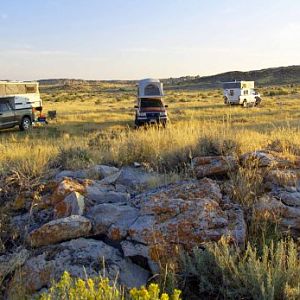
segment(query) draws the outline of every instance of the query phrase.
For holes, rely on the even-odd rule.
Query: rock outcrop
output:
[[[105,270],[107,276],[113,280],[118,276],[118,282],[129,287],[144,285],[150,276],[159,272],[159,265],[164,258],[175,257],[181,250],[190,251],[195,247],[205,247],[206,242],[217,241],[224,235],[235,244],[244,245],[247,230],[245,222],[243,209],[231,199],[227,183],[232,183],[227,175],[249,166],[255,161],[255,169],[263,178],[261,195],[255,202],[256,212],[265,212],[278,216],[279,224],[285,231],[289,230],[298,237],[300,232],[300,162],[287,160],[272,152],[259,151],[242,155],[239,159],[230,156],[198,157],[193,160],[192,167],[198,179],[192,179],[159,186],[162,175],[139,168],[125,167],[121,169],[100,165],[79,172],[65,171],[57,175],[48,185],[47,192],[41,195],[41,200],[30,211],[26,211],[26,206],[21,209],[15,210],[11,222],[19,236],[27,240],[27,250],[20,250],[5,256],[0,256],[0,273],[10,282],[9,295],[13,296],[18,286],[23,286],[26,292],[33,293],[49,286],[51,279],[57,280],[66,269],[74,276],[95,276]],[[17,267],[20,272],[14,272]]]

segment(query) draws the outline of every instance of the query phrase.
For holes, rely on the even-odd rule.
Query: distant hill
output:
[[[192,77],[190,76],[178,78],[172,78],[164,80],[164,83],[171,88],[213,88],[221,86],[222,82],[238,80],[254,80],[257,86],[277,85],[292,84],[300,84],[300,65],[297,66],[281,67],[250,71],[246,72],[234,71],[228,72],[210,76],[200,77],[201,76]]]
[[[280,67],[245,72],[237,71],[233,71],[210,76],[188,76],[177,78],[162,79],[167,89],[180,89],[184,88],[191,89],[208,89],[222,86],[222,82],[238,80],[253,80],[256,82],[256,86],[281,85],[288,84],[300,84],[300,65],[296,66]],[[94,86],[103,83],[110,83],[118,85],[134,85],[136,81],[130,80],[109,80],[105,81],[74,79],[45,79],[39,81],[41,85],[61,86],[70,87],[78,85],[89,85]]]

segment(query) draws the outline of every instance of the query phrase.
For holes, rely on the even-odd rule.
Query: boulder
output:
[[[54,244],[59,242],[76,238],[86,236],[90,233],[91,227],[91,222],[87,218],[80,216],[76,215],[72,215],[72,216],[51,221],[41,226],[41,227],[30,232],[27,239],[29,244],[33,247],[37,247]]]
[[[101,204],[92,208],[88,213],[88,219],[92,220],[93,226],[93,233],[97,235],[102,233],[112,240],[119,241],[123,239],[127,236],[129,227],[134,223],[138,216],[138,210],[130,205],[118,204]]]
[[[237,161],[234,157],[230,156],[207,156],[205,157],[197,157],[193,159],[192,164],[196,174],[197,178],[202,178],[212,176],[225,175],[229,172],[235,170],[237,167]]]
[[[83,214],[85,207],[85,203],[84,196],[83,196],[79,193],[75,191],[69,194],[64,200],[56,204],[54,208],[54,217],[57,219],[71,216],[72,215],[83,215]]]
[[[38,255],[27,260],[19,272],[14,275],[9,285],[8,298],[15,299],[18,291],[22,291],[22,295],[26,294],[32,294],[44,287],[49,287],[52,280],[59,280],[64,271],[68,271],[72,276],[82,278],[98,276],[100,274],[104,274],[113,281],[117,280],[118,283],[131,287],[139,287],[146,284],[150,274],[148,271],[134,264],[128,259],[123,259],[121,253],[117,249],[110,246],[101,241],[89,239],[80,238],[52,246],[47,247],[42,254]]]

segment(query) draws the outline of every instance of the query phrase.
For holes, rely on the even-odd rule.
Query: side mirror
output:
[[[163,106],[166,108],[168,108],[168,105]]]
[[[133,107],[137,109],[139,107],[136,105]]]

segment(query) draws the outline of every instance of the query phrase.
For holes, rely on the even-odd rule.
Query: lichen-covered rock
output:
[[[225,175],[229,172],[237,168],[237,161],[234,157],[230,156],[208,156],[204,157],[198,157],[194,158],[192,164],[197,177],[198,178],[210,177],[211,176]]]
[[[119,169],[115,167],[103,165],[96,165],[92,167],[91,170],[96,173],[99,177],[100,179],[104,179],[105,178],[113,175],[119,172]]]
[[[85,207],[85,203],[84,196],[79,193],[75,191],[69,194],[65,199],[57,203],[54,207],[54,217],[57,219],[67,217],[73,215],[83,215]]]
[[[130,260],[122,258],[120,251],[108,245],[101,241],[81,238],[47,247],[41,254],[29,259],[19,271],[12,279],[9,286],[8,294],[8,298],[14,299],[17,295],[18,291],[22,291],[22,296],[26,293],[31,294],[39,290],[44,287],[49,287],[52,280],[59,280],[64,271],[68,271],[72,276],[84,278],[97,276],[100,274],[104,274],[114,281],[116,280],[121,284],[131,287],[139,287],[146,284],[150,274],[148,271],[134,264]]]
[[[72,216],[55,220],[45,224],[29,233],[27,240],[29,245],[33,247],[37,247],[54,244],[63,241],[77,238],[81,237],[86,236],[90,233],[91,227],[91,222],[87,218],[80,216],[76,215],[72,215]]]
[[[237,243],[241,244],[245,241],[246,229],[242,211],[239,206],[230,202],[223,206],[222,194],[218,185],[215,181],[206,178],[199,181],[191,181],[172,185],[162,189],[157,192],[143,195],[138,197],[133,201],[134,205],[140,209],[139,216],[129,229],[129,238],[127,239],[150,246],[150,257],[155,261],[162,252],[167,256],[167,252],[172,253],[177,247],[182,246],[188,251],[206,241],[219,240],[224,234]]]

